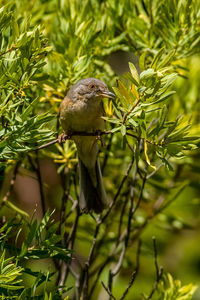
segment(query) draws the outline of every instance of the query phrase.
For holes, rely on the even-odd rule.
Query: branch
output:
[[[139,261],[141,249],[142,242],[143,241],[139,240],[137,252],[136,259],[136,267],[132,274],[131,279],[129,283],[129,284],[125,290],[123,294],[119,299],[119,300],[123,300],[127,294],[129,290],[133,284],[138,273],[140,264],[140,261]]]
[[[8,49],[5,51],[1,53],[0,52],[0,56],[2,56],[10,52],[15,49],[16,45],[15,43],[14,45],[13,45]]]
[[[41,201],[42,212],[43,216],[45,215],[46,211],[45,200],[45,196],[44,196],[42,180],[41,175],[40,166],[38,158],[38,154],[36,157],[36,167],[34,164],[30,156],[28,158],[31,165],[33,169],[36,173],[38,181],[40,193],[40,197]]]
[[[107,217],[112,209],[117,199],[120,194],[122,188],[124,184],[127,179],[133,165],[134,161],[134,157],[133,157],[131,162],[128,166],[127,170],[125,174],[117,191],[112,202],[111,203],[107,211],[103,217],[102,218],[102,222],[104,222]]]
[[[110,297],[111,298],[115,300],[116,300],[116,299],[112,294],[108,287],[106,287],[104,283],[101,281],[101,283],[104,288]]]
[[[14,168],[12,177],[10,181],[10,185],[8,191],[7,191],[5,196],[4,196],[1,204],[0,207],[1,208],[5,205],[8,200],[8,198],[9,198],[14,187],[15,182],[19,166],[20,166],[20,161],[18,161],[15,166]]]
[[[36,151],[47,147],[59,142],[59,141],[58,137],[57,139],[55,139],[45,144],[40,146],[35,149],[32,150],[35,151]]]
[[[101,168],[102,176],[104,171],[104,170],[106,166],[108,158],[109,158],[109,153],[111,149],[113,136],[115,135],[111,134],[109,140],[106,150],[103,162]]]
[[[155,237],[151,238],[153,239],[154,255],[154,260],[156,271],[156,280],[153,287],[151,292],[147,299],[148,300],[152,299],[152,297],[157,288],[159,282],[162,277],[163,272],[163,268],[161,266],[159,269],[157,258],[157,252],[156,239]]]
[[[159,276],[160,276],[159,272],[159,268],[157,258],[158,253],[157,255],[156,237],[155,239],[155,237],[151,238],[153,239],[154,255],[154,260],[156,271],[156,280],[159,280]]]
[[[130,191],[131,197],[130,201],[131,203],[129,211],[128,220],[127,224],[125,237],[124,240],[123,246],[118,262],[116,266],[113,270],[110,270],[109,275],[109,286],[110,290],[112,289],[112,285],[113,279],[117,274],[119,272],[122,265],[123,261],[128,245],[129,237],[130,237],[131,227],[131,222],[134,211],[133,207],[134,193],[134,188],[135,187],[131,186]],[[136,180],[136,176],[134,181],[135,182]],[[143,187],[142,190],[143,192]],[[118,238],[119,240],[119,237]]]
[[[114,134],[111,130],[107,130],[108,131],[85,132],[81,131],[75,131],[69,135],[65,134],[62,135],[62,139],[58,138],[51,141],[32,150],[30,151],[33,151],[40,150],[55,144],[58,143],[63,143],[67,140],[71,140],[73,136],[96,136],[97,139],[101,140],[101,136],[105,135]],[[128,136],[130,136],[138,140],[139,142],[140,138],[138,136],[128,132],[125,134]],[[158,146],[160,144],[157,144],[148,140],[146,140],[147,143]]]
[[[137,102],[136,101],[136,105],[135,103],[128,112],[123,116],[122,123],[124,124],[126,121],[129,114],[136,108],[139,103],[140,103],[141,99],[139,98]]]

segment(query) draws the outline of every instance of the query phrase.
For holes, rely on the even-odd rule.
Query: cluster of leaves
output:
[[[1,37],[0,42],[1,46],[0,61],[0,71],[1,101],[0,112],[1,116],[0,135],[0,156],[1,162],[10,159],[19,158],[21,153],[33,149],[35,145],[49,139],[55,133],[47,128],[48,124],[55,116],[48,112],[41,112],[40,116],[35,110],[38,105],[40,90],[37,86],[41,84],[44,77],[41,76],[42,68],[45,64],[44,60],[51,47],[46,46],[46,39],[42,36],[38,27],[33,29],[30,25],[28,19],[18,20],[14,17],[12,11],[9,11],[7,7],[2,7],[0,23],[1,29]]]
[[[131,73],[127,73],[123,78],[129,80],[128,84],[118,80],[118,86],[114,90],[120,101],[116,103],[115,108],[116,116],[111,118],[105,117],[107,121],[115,125],[111,132],[121,131],[122,136],[128,140],[128,136],[134,137],[137,141],[142,139],[144,142],[144,151],[146,162],[151,165],[147,152],[147,142],[151,147],[151,152],[155,161],[158,157],[164,165],[171,170],[174,170],[168,161],[170,157],[183,157],[186,150],[192,150],[197,149],[197,144],[199,140],[199,136],[194,136],[188,135],[191,127],[189,121],[178,115],[175,120],[169,119],[168,109],[169,103],[172,99],[171,97],[175,92],[170,89],[177,76],[173,71],[173,67],[168,64],[173,59],[175,52],[172,51],[162,58],[164,48],[161,49],[154,57],[148,69],[145,68],[145,57],[141,55],[139,63],[142,72],[140,74],[132,63],[129,64]]]
[[[55,221],[51,219],[52,213],[47,212],[40,223],[36,220],[18,220],[17,218],[5,223],[1,228],[1,242],[0,246],[3,253],[0,259],[0,293],[1,297],[14,297],[11,299],[33,299],[40,289],[41,284],[43,286],[45,292],[46,284],[54,278],[55,271],[51,272],[47,271],[48,272],[34,271],[25,264],[30,260],[37,260],[47,258],[51,258],[55,260],[55,265],[59,259],[66,261],[70,261],[70,251],[63,247],[61,241],[64,234],[58,234],[58,228],[59,224],[54,222]],[[61,299],[60,296],[59,288],[61,288],[63,293],[69,289],[65,287],[58,287],[53,292],[54,299]],[[25,287],[23,278],[28,275],[32,278],[30,287]],[[6,254],[5,249],[9,249],[14,256],[6,259]],[[22,234],[23,240],[20,249],[18,245],[18,240]],[[15,245],[10,244],[10,239],[15,235]],[[44,299],[44,294],[43,293],[36,299]]]
[[[14,264],[12,261],[13,261],[14,257],[11,257],[7,259],[5,259],[5,251],[4,251],[0,259],[0,290],[1,296],[4,295],[8,296],[9,295],[9,291],[13,291],[22,289],[24,287],[20,285],[22,282],[21,276],[22,274],[23,268],[17,266],[17,263]]]
[[[181,282],[178,280],[173,279],[173,278],[169,273],[165,275],[164,274],[163,278],[159,284],[158,291],[158,299],[161,300],[175,299],[178,300],[191,300],[194,293],[197,288],[197,286],[190,284],[183,286],[181,286]]]

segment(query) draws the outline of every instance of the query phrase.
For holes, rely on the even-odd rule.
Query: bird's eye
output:
[[[95,89],[96,85],[95,87],[95,84],[92,83],[88,85],[89,89]]]

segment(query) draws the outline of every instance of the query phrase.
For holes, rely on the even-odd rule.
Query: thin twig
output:
[[[0,56],[2,56],[10,52],[15,49],[16,45],[15,43],[14,45],[13,45],[8,49],[5,51],[1,53],[0,52]]]
[[[134,161],[134,156],[133,158],[130,164],[129,164],[125,174],[118,189],[110,206],[105,214],[106,215],[103,215],[101,219],[100,219],[96,229],[97,229],[96,235],[98,234],[101,224],[105,222],[105,220],[110,213],[116,201],[120,194],[122,188],[124,184],[127,179],[133,165]],[[114,248],[110,253],[108,257],[107,257],[105,261],[102,265],[99,270],[95,281],[90,291],[89,298],[89,300],[91,296],[97,283],[99,277],[103,270],[107,264],[111,259],[113,256],[118,244],[121,240],[118,236],[117,242]],[[118,270],[118,266],[121,266],[125,252],[123,250],[120,256],[120,263],[117,267]],[[112,283],[112,275],[110,270],[109,281],[109,287],[111,291]],[[96,238],[95,240],[95,245],[96,243]],[[121,221],[122,223],[122,219],[121,217]],[[121,231],[122,230],[118,231],[121,232]]]
[[[139,270],[140,263],[139,258],[140,260],[140,255],[141,247],[142,243],[141,240],[139,240],[138,245],[136,257],[136,267],[132,274],[131,279],[129,283],[129,284],[125,290],[123,294],[119,299],[119,300],[123,300],[126,296],[129,290],[132,286],[135,280]]]
[[[136,108],[139,103],[140,103],[141,99],[139,98],[138,100],[131,108],[123,117],[122,123],[124,124],[126,121],[129,114]]]
[[[104,222],[107,217],[112,209],[116,201],[119,196],[122,189],[124,185],[124,184],[126,181],[130,172],[134,162],[134,158],[133,156],[132,160],[128,166],[128,167],[124,176],[116,193],[113,200],[110,205],[106,213],[104,214],[102,218],[102,222]]]
[[[111,149],[113,136],[115,135],[111,134],[109,140],[106,150],[106,151],[102,165],[101,169],[102,173],[103,174],[109,157],[109,153]]]
[[[108,131],[89,132],[76,131],[70,134],[70,136],[68,135],[63,135],[61,140],[58,138],[51,141],[32,150],[30,151],[33,151],[40,150],[55,144],[58,143],[63,143],[67,140],[71,140],[73,136],[96,136],[98,140],[101,136],[106,135],[112,134],[113,136],[113,132],[110,130],[106,130]],[[130,136],[138,140],[139,142],[140,138],[138,136],[128,132],[126,132],[126,135]],[[160,145],[148,140],[146,140],[146,142],[155,146]]]
[[[122,265],[123,261],[128,245],[129,237],[130,237],[131,227],[131,222],[133,214],[133,206],[134,192],[134,188],[132,185],[130,190],[131,196],[131,204],[130,206],[128,220],[126,230],[126,234],[125,236],[122,250],[117,264],[113,270],[110,270],[109,277],[109,287],[111,291],[112,289],[112,285],[113,279],[118,273],[119,272]]]
[[[9,187],[8,191],[7,191],[5,196],[4,196],[2,201],[0,207],[1,208],[5,205],[13,190],[16,179],[17,174],[19,166],[20,166],[20,161],[18,161],[15,166],[13,172],[13,174],[11,178]]]
[[[76,217],[71,231],[68,237],[68,238],[65,243],[65,247],[72,250],[74,246],[78,224],[79,219],[80,215],[80,211],[79,206],[76,206]],[[69,274],[71,264],[71,260],[67,261],[69,262],[63,264],[63,271],[61,271],[61,274],[60,285],[64,285],[65,281],[66,281]]]
[[[153,172],[146,176],[148,177],[145,178],[149,179],[150,178],[157,173],[164,164],[165,163],[161,163]]]
[[[111,298],[115,300],[117,299],[112,295],[112,294],[108,287],[107,288],[103,282],[102,280],[101,283],[104,288],[110,297]]]
[[[157,258],[158,253],[157,253],[156,238],[154,237],[152,237],[153,241],[154,253],[154,260],[156,271],[156,280],[159,280],[159,268]]]
[[[162,277],[163,272],[163,268],[161,266],[159,269],[157,258],[158,253],[157,252],[156,238],[155,237],[151,238],[153,239],[154,255],[154,261],[156,272],[156,280],[151,291],[149,296],[148,296],[147,300],[150,300],[155,292],[159,283],[159,282]]]
[[[128,202],[126,199],[123,204],[120,216],[119,223],[118,231],[117,238],[118,236],[117,243],[118,245],[120,238],[121,234],[121,230],[123,221],[123,216],[124,218],[125,210]]]
[[[134,156],[133,158],[130,164],[129,164],[125,174],[117,191],[112,202],[111,203],[107,211],[98,221],[95,232],[92,245],[90,252],[89,259],[87,262],[87,265],[89,261],[89,265],[90,264],[92,260],[93,252],[94,254],[94,249],[96,245],[97,240],[97,236],[99,232],[99,230],[102,224],[104,224],[105,220],[110,213],[116,201],[120,194],[122,188],[124,184],[127,179],[133,165],[134,161]],[[108,258],[103,264],[100,269],[98,273],[98,275],[90,291],[89,298],[90,298],[94,290],[94,289],[99,277],[105,266],[111,258],[114,255],[112,250]]]
[[[61,181],[63,189],[63,194],[61,202],[60,216],[59,233],[61,233],[61,229],[62,225],[66,220],[67,219],[66,216],[65,212],[66,210],[67,201],[69,197],[70,193],[71,183],[72,179],[71,178],[71,174],[69,174],[69,181],[68,186],[66,186],[67,180],[66,172],[67,173],[69,173],[69,169],[67,169],[67,171],[68,172],[64,171],[61,177]]]
[[[88,299],[88,288],[89,272],[89,268],[93,258],[94,250],[96,245],[97,237],[99,230],[101,224],[102,224],[99,218],[96,221],[97,223],[95,231],[92,242],[92,244],[87,261],[86,260],[85,265],[83,271],[83,282],[82,295],[83,299]]]
[[[60,220],[59,225],[58,232],[61,236],[62,229],[62,225],[65,224],[66,218],[66,209],[67,201],[69,197],[70,189],[71,185],[70,183],[71,175],[69,179],[69,184],[70,185],[66,186],[67,180],[66,172],[64,171],[61,177],[61,182],[63,189],[63,194],[61,202],[60,216]],[[62,286],[64,285],[67,268],[67,266],[66,262],[62,260],[58,260],[58,264],[56,260],[56,262],[55,264],[58,272],[57,277],[56,284]],[[66,243],[66,232],[64,232],[61,242],[63,247],[65,247]]]
[[[96,278],[91,288],[88,299],[91,299],[91,297],[93,293],[99,279],[102,272],[107,265],[110,261],[112,257],[113,256],[109,255],[101,266],[96,269],[98,270]]]
[[[35,149],[32,150],[34,151],[39,150],[50,146],[54,144],[59,142],[59,141],[58,137],[57,139],[55,139],[45,144],[40,146]]]
[[[46,211],[45,198],[43,188],[41,173],[39,160],[38,158],[38,154],[36,157],[36,161],[37,167],[36,165],[35,170],[37,175],[39,186],[40,192],[41,204],[42,208],[42,212],[43,216],[45,215]]]

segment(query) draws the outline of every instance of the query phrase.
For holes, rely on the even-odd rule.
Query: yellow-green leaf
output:
[[[131,89],[132,93],[133,93],[137,100],[139,100],[139,95],[136,89],[134,84],[132,84]]]
[[[147,149],[147,143],[145,139],[144,144],[144,152],[146,161],[149,166],[150,166],[154,169],[156,169],[156,167],[152,165],[151,164],[151,163],[148,156]]]
[[[135,65],[129,62],[129,66],[131,73],[131,74],[135,80],[136,81],[136,85],[139,85],[140,81],[140,78],[136,68]]]

